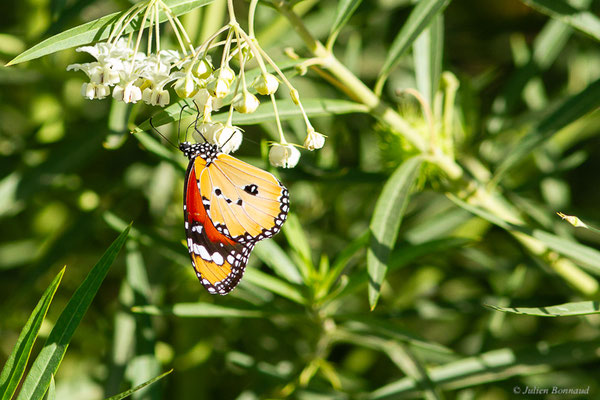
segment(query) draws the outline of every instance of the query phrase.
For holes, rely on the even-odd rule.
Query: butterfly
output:
[[[189,252],[192,264],[199,280],[209,293],[225,295],[235,288],[242,277],[251,252],[257,242],[271,237],[279,232],[287,217],[289,206],[289,193],[286,187],[271,174],[222,152],[216,145],[209,143],[192,143],[184,141],[178,147],[189,160],[184,183],[184,222]]]

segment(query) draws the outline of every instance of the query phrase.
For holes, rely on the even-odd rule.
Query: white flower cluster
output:
[[[126,40],[121,38],[113,44],[102,42],[92,46],[79,47],[76,51],[90,53],[97,61],[81,64],[68,65],[67,70],[81,70],[87,74],[91,82],[82,84],[82,95],[88,99],[102,99],[109,95],[113,85],[112,95],[116,100],[128,103],[135,103],[140,100],[152,105],[164,106],[170,104],[170,96],[164,85],[176,79],[171,69],[182,60],[179,52],[171,50],[164,50],[156,54],[147,55],[141,52],[136,52],[128,46]]]
[[[324,146],[325,137],[314,130],[301,104],[298,92],[291,84],[254,38],[252,25],[249,35],[242,29],[232,15],[230,23],[221,28],[197,48],[193,47],[181,24],[177,23],[175,16],[171,15],[172,27],[177,32],[182,51],[160,50],[158,36],[160,31],[151,18],[148,27],[148,54],[139,50],[144,28],[139,31],[137,40],[119,38],[128,24],[147,7],[161,7],[162,12],[171,13],[165,4],[150,1],[145,4],[137,3],[121,17],[107,41],[78,48],[77,51],[89,53],[95,58],[93,62],[69,65],[66,70],[80,70],[87,74],[89,82],[83,83],[81,93],[87,99],[103,99],[111,94],[115,100],[127,103],[135,103],[141,100],[150,105],[164,107],[171,103],[170,87],[179,98],[193,100],[199,110],[197,130],[202,139],[219,146],[221,152],[230,153],[238,149],[243,137],[241,128],[232,125],[233,110],[243,114],[255,112],[261,103],[256,94],[271,97],[281,141],[272,145],[269,155],[271,165],[292,168],[298,163],[301,154],[294,145],[287,142],[282,131],[274,95],[282,82],[288,87],[292,100],[300,109],[307,126],[307,135],[303,147],[311,151]],[[261,73],[251,82],[246,82],[245,63],[252,58],[256,59]],[[230,106],[227,122],[219,123],[211,121],[211,113],[223,106],[226,99]],[[220,63],[215,69],[208,52],[219,46],[223,47]],[[156,31],[156,53],[151,52],[153,25]],[[228,35],[223,42],[216,42],[217,38],[224,34]],[[229,66],[234,60],[238,73]],[[278,75],[267,71],[267,63]],[[145,15],[159,14],[157,9]],[[257,1],[252,1],[252,7],[256,6]],[[183,44],[181,38],[188,42]]]

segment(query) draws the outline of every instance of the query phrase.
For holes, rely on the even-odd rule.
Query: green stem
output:
[[[314,38],[306,28],[303,22],[295,13],[285,0],[274,3],[279,12],[286,17],[311,52],[317,57],[322,59],[321,66],[327,70],[357,98],[370,109],[371,113],[401,134],[416,148],[422,152],[426,152],[428,149],[427,143],[411,125],[407,122],[393,109],[388,105],[380,100],[366,85],[347,68],[330,52],[319,41]],[[458,165],[455,166],[460,169]]]

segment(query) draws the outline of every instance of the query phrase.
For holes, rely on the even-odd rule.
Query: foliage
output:
[[[410,1],[264,1],[259,4],[253,21],[244,18],[256,3],[234,2],[240,27],[255,23],[257,41],[277,64],[266,66],[271,74],[280,69],[303,97],[301,109],[293,95],[261,104],[253,114],[227,114],[235,96],[223,97],[224,109],[212,115],[213,121],[244,126],[244,142],[235,156],[276,174],[290,190],[291,212],[281,234],[257,245],[240,286],[227,296],[210,296],[196,280],[185,246],[181,205],[185,158],[151,131],[151,122],[172,142],[195,118],[190,99],[177,99],[163,109],[109,99],[86,101],[81,97],[82,75],[65,71],[68,64],[90,61],[73,48],[107,38],[126,2],[12,2],[1,18],[0,56],[12,66],[0,68],[3,85],[0,101],[0,219],[0,313],[2,317],[0,398],[95,398],[182,399],[213,398],[468,398],[507,399],[529,387],[582,390],[586,397],[598,396],[598,298],[600,269],[598,195],[600,68],[598,0],[532,0],[492,2],[434,0]],[[201,43],[226,22],[226,1],[168,0],[193,43]],[[321,151],[304,151],[295,169],[275,169],[267,166],[268,143],[280,139],[280,120],[291,143],[303,143],[308,119],[327,139]],[[249,61],[246,78],[252,80],[265,72]],[[160,39],[167,48],[177,38],[163,34]]]

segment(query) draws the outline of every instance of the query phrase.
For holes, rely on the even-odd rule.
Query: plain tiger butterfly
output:
[[[182,142],[178,147],[189,160],[184,183],[184,220],[188,249],[195,272],[202,285],[212,294],[226,295],[237,286],[243,274],[252,249],[258,241],[269,238],[278,233],[286,219],[289,208],[289,193],[279,180],[269,173],[224,153],[215,144]]]

